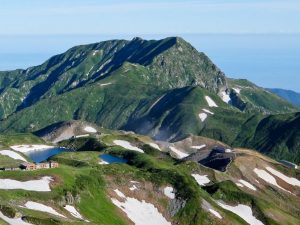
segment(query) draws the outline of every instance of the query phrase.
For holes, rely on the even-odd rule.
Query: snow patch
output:
[[[145,202],[144,200],[140,201],[134,198],[128,197],[127,197],[121,192],[118,189],[114,190],[119,196],[121,195],[124,201],[125,202],[122,202],[114,198],[111,199],[113,203],[114,204],[127,214],[128,218],[133,221],[135,225],[171,225],[171,223],[167,221],[154,205],[150,203]]]
[[[155,143],[149,143],[147,144],[154,148],[160,151],[161,151],[160,147]]]
[[[14,225],[32,225],[32,224],[25,222],[20,218],[10,218],[6,216],[0,211],[0,218],[9,224]]]
[[[88,134],[82,134],[84,135],[79,135],[73,137],[75,138],[88,137],[90,135]]]
[[[10,190],[13,189],[20,189],[30,191],[47,192],[51,191],[50,187],[49,185],[53,178],[46,176],[44,178],[43,176],[40,180],[36,180],[24,181],[25,182],[9,179],[0,179],[0,189]]]
[[[102,165],[106,165],[109,164],[109,163],[103,160],[101,160],[98,164]]]
[[[256,188],[256,187],[253,186],[253,185],[246,181],[242,179],[240,179],[239,182],[248,188],[254,191],[258,190]]]
[[[136,181],[130,181],[130,183],[138,184],[140,182]]]
[[[208,177],[207,176],[209,175],[202,175],[196,174],[192,174],[192,175],[196,181],[200,186],[206,186],[204,185],[210,183],[210,181]]]
[[[91,133],[97,133],[97,130],[95,128],[88,126],[87,125],[84,129],[84,131]]]
[[[223,208],[234,213],[239,216],[243,219],[248,223],[251,225],[265,225],[259,220],[255,218],[257,217],[254,217],[252,210],[249,206],[241,204],[236,205],[238,206],[233,206],[227,205],[221,202],[222,201],[217,201],[217,204]]]
[[[179,150],[174,147],[170,146],[171,153],[175,154],[175,156],[177,159],[181,159],[187,157],[189,154],[183,152]]]
[[[218,212],[213,209],[210,208],[208,209],[210,213],[217,217],[217,218],[222,219],[222,217],[219,212]]]
[[[29,209],[38,211],[45,212],[58,216],[65,218],[66,218],[65,216],[59,213],[51,207],[47,206],[43,204],[31,201],[27,201],[29,202],[26,202],[25,207]]]
[[[202,144],[204,145],[194,146],[190,146],[190,148],[194,149],[198,149],[198,150],[203,148],[206,147],[206,144]]]
[[[114,140],[113,142],[114,144],[130,150],[137,151],[143,153],[145,152],[141,149],[132,145],[132,144],[127,141],[121,140]]]
[[[163,98],[166,94],[163,95],[156,100],[150,107],[148,110],[149,113],[151,109]]]
[[[231,88],[238,94],[240,94],[241,89],[239,88]]]
[[[27,162],[27,161],[24,157],[17,153],[13,151],[9,150],[1,150],[0,153],[2,155],[9,156],[9,157],[14,159],[23,161]]]
[[[75,209],[76,208],[70,205],[67,205],[63,208],[66,209],[72,216],[81,220],[83,220],[83,218],[81,214]]]
[[[206,120],[207,116],[207,114],[205,113],[200,113],[199,116],[200,120],[203,122]]]
[[[274,169],[270,167],[266,167],[266,169],[274,175],[285,181],[287,183],[291,185],[300,187],[300,181],[298,179],[291,177],[289,177]]]
[[[107,86],[113,84],[110,82],[108,83],[103,83],[99,85],[101,86]]]
[[[270,174],[266,171],[262,169],[258,169],[256,168],[253,170],[257,175],[259,177],[268,183],[269,183],[277,187],[282,190],[289,192],[290,191],[288,191],[280,186],[278,184],[275,178]]]
[[[208,110],[204,108],[202,110],[207,113],[212,114],[210,115],[214,115],[214,113],[209,110]]]
[[[22,153],[26,153],[30,151],[35,151],[49,149],[53,148],[55,146],[42,145],[38,145],[32,144],[34,145],[14,145],[9,147],[14,150]]]
[[[244,185],[240,183],[236,183],[236,185],[240,187],[244,187]]]
[[[210,108],[211,107],[218,107],[216,103],[208,96],[205,96],[205,98]]]
[[[91,55],[95,56],[99,51],[100,50],[96,50],[92,52],[94,53]]]
[[[121,198],[126,198],[126,197],[122,192],[117,189],[114,190],[117,195]]]
[[[228,94],[224,91],[222,92],[221,93],[221,97],[224,102],[228,104],[231,100],[230,95]]]
[[[132,191],[139,189],[135,186],[137,185],[134,185],[128,189],[130,189]]]
[[[164,188],[164,192],[165,196],[166,196],[171,199],[174,199],[175,197],[174,188],[169,186],[168,186]]]

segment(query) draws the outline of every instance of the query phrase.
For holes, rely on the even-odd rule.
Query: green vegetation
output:
[[[14,218],[16,214],[16,211],[11,207],[3,205],[0,205],[0,210],[3,214],[4,215],[10,218]]]
[[[259,117],[254,117],[248,121],[243,125],[243,130],[238,136],[234,143],[235,146],[244,146],[255,149],[275,159],[279,160],[283,160],[283,159],[297,163],[300,163],[300,134],[299,132],[300,116],[299,112],[294,114],[282,114],[271,116],[266,117],[261,120],[258,120]]]
[[[242,203],[251,206],[256,217],[266,224],[276,224],[272,213],[276,212],[283,221],[299,222],[298,202],[293,209],[282,208],[281,203],[285,206],[292,200],[280,194],[272,187],[268,186],[256,196],[240,190],[231,180],[237,179],[225,173],[221,174],[192,162],[181,162],[170,157],[168,153],[159,151],[150,146],[151,139],[140,135],[114,131],[107,129],[121,129],[133,131],[163,140],[177,141],[192,134],[205,136],[222,141],[230,145],[254,148],[276,159],[285,159],[300,163],[300,138],[299,128],[300,120],[299,108],[246,80],[226,79],[225,75],[212,63],[206,55],[197,51],[189,44],[180,38],[168,38],[157,41],[146,41],[135,37],[132,41],[116,40],[75,47],[62,54],[53,57],[41,65],[24,70],[0,72],[0,132],[6,133],[0,135],[0,149],[7,149],[14,144],[44,144],[45,142],[30,132],[46,131],[52,127],[63,125],[68,126],[67,121],[80,120],[96,124],[101,134],[61,141],[59,145],[74,150],[51,157],[61,165],[56,169],[29,171],[10,171],[0,172],[0,177],[26,181],[50,175],[54,179],[51,185],[52,191],[39,193],[21,190],[0,190],[1,212],[11,217],[19,213],[24,215],[24,220],[34,224],[87,224],[70,216],[63,208],[68,199],[93,224],[126,225],[128,220],[110,200],[111,187],[124,187],[131,179],[146,183],[153,188],[147,197],[156,204],[167,211],[171,204],[176,204],[176,212],[172,220],[180,225],[219,224],[219,220],[201,207],[204,199],[222,214],[225,223],[246,224],[241,218],[218,207],[214,200],[221,200],[234,204]],[[68,216],[66,220],[40,212],[19,207],[29,200],[54,205],[57,210]],[[128,164],[119,164],[99,165],[99,155],[105,153],[128,159]],[[177,203],[171,202],[165,196],[161,197],[155,195],[163,186],[172,185],[176,190]],[[212,180],[212,185],[202,189],[190,174],[195,172],[208,175]],[[117,139],[128,141],[133,145],[143,149],[145,154],[127,150],[112,143]],[[21,163],[6,156],[0,156],[0,166],[12,166]],[[223,102],[219,95],[224,90],[236,99],[231,105]],[[208,108],[214,114],[208,113],[205,121],[200,121],[199,114]],[[210,97],[219,107],[209,107],[205,97]],[[233,165],[234,174],[240,176],[241,171]],[[218,182],[216,177],[221,177],[226,181]],[[269,196],[279,198],[268,200]],[[239,87],[240,93],[233,91]],[[29,132],[24,134],[15,132]]]
[[[0,168],[15,168],[19,167],[20,163],[22,163],[22,161],[13,159],[8,156],[0,155]]]
[[[40,138],[30,133],[19,133],[15,134],[0,134],[0,149],[8,148],[9,146],[21,144],[44,144],[45,142]]]
[[[264,114],[268,114],[272,113],[274,114],[281,113],[294,112],[299,111],[299,107],[296,106],[290,103],[278,96],[270,92],[265,89],[261,88],[247,80],[243,79],[228,79],[229,86],[233,88],[237,88],[241,90],[238,96],[240,99],[246,103],[245,111],[249,112],[253,112],[258,111]]]

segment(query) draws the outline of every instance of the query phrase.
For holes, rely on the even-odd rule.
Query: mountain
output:
[[[243,127],[244,132],[241,132],[236,139],[234,145],[239,146],[243,145],[251,148],[256,149],[263,153],[268,155],[278,160],[283,160],[283,159],[295,162],[298,164],[300,163],[300,132],[300,113],[291,114],[271,115],[266,117],[261,120],[255,117],[254,117],[244,124]]]
[[[70,131],[76,131],[77,136],[58,142],[59,146],[66,147],[62,153],[53,156],[46,160],[60,163],[57,168],[40,169],[33,171],[1,171],[0,176],[0,224],[80,224],[141,225],[179,225],[214,224],[258,225],[300,224],[300,171],[285,166],[257,152],[248,149],[232,148],[224,143],[203,137],[193,136],[174,143],[157,142],[148,137],[135,134],[131,132],[102,129],[92,124],[81,121],[72,121],[53,125],[39,132],[45,139]],[[31,134],[0,135],[1,141],[6,146],[0,146],[0,165],[15,168],[23,161],[13,158],[18,156],[30,162],[33,155],[26,153],[26,149],[39,148],[34,154],[40,154],[47,150],[41,148],[46,144],[52,148],[58,147]],[[213,162],[203,165],[201,158],[206,159],[214,154]],[[213,168],[220,166],[226,162],[223,173]],[[229,161],[221,161],[229,155],[233,158]],[[226,152],[222,152],[222,148],[227,148]],[[93,131],[86,136],[87,131]]]
[[[269,115],[275,114],[294,113],[300,110],[299,108],[264,89],[246,80],[235,80],[227,78],[223,72],[203,53],[198,51],[180,37],[171,37],[160,40],[144,40],[140,38],[135,38],[131,41],[123,40],[114,40],[74,47],[64,53],[51,58],[41,65],[22,70],[0,72],[0,132],[10,133],[21,132],[35,132],[53,125],[73,120],[83,120],[105,128],[126,130],[149,136],[162,141],[178,141],[193,134],[204,136],[225,142],[230,145],[247,146],[245,140],[254,133],[258,124]],[[249,128],[246,132],[243,127]]]
[[[300,93],[295,92],[290,90],[286,90],[277,88],[268,88],[267,90],[277,95],[290,102],[291,103],[296,104],[294,105],[300,106]]]
[[[199,52],[183,39],[175,37],[165,39],[148,41],[137,38],[130,41],[114,40],[74,47],[66,52],[51,58],[41,65],[22,70],[0,72],[0,169],[4,170],[0,174],[0,224],[70,224],[151,225],[242,224],[261,225],[300,224],[300,171],[295,167],[272,159],[300,162],[300,109],[269,91],[246,80],[230,79],[203,53]],[[35,162],[35,156],[44,162],[37,166],[50,167],[31,171],[20,171],[26,164]]]
[[[295,109],[295,107],[292,103],[288,103],[283,99],[274,94],[267,89],[262,88],[249,81],[245,79],[227,79],[229,87],[231,87],[236,95],[233,94],[231,98],[233,102],[238,102],[236,103],[242,110],[252,112],[258,111],[264,114],[268,114],[281,113],[289,112],[293,109]],[[241,98],[239,100],[237,96]]]

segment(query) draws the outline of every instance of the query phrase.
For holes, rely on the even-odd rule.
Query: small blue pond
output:
[[[99,156],[102,160],[110,164],[111,163],[127,163],[127,160],[122,158],[118,157],[108,154],[103,154]]]
[[[67,151],[67,149],[57,147],[59,148],[53,148],[41,150],[30,151],[25,154],[34,162],[37,163],[39,163],[46,160],[50,157],[66,151]]]

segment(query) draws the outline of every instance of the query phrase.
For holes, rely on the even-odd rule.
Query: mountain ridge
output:
[[[292,103],[298,106],[300,106],[300,93],[290,90],[283,89],[279,88],[268,88],[266,89],[273,93]]]
[[[140,38],[136,38],[130,41],[122,40],[114,40],[73,47],[64,53],[51,58],[41,65],[24,70],[17,70],[13,72],[0,72],[0,98],[3,104],[0,105],[0,132],[34,132],[55,123],[73,120],[85,120],[103,127],[113,129],[123,129],[140,133],[162,140],[177,141],[192,134],[204,136],[222,141],[228,144],[234,143],[240,146],[246,146],[245,140],[251,138],[258,123],[268,115],[300,111],[300,109],[266,90],[246,80],[236,80],[228,78],[204,53],[199,52],[192,46],[181,38],[173,37],[159,40],[144,40]],[[243,126],[252,131],[251,135],[243,132]],[[257,119],[249,123],[255,114]]]

